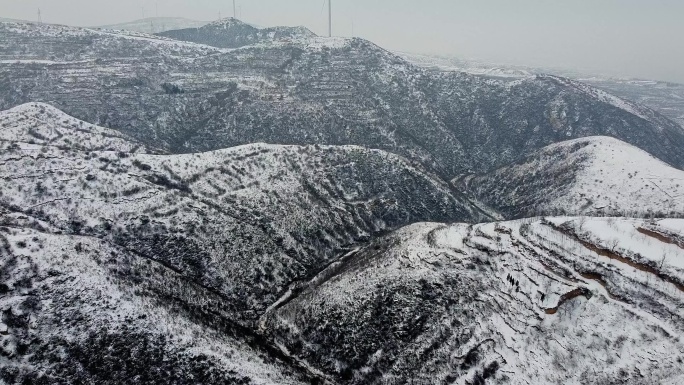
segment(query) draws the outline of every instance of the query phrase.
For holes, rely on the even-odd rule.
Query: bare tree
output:
[[[610,250],[614,253],[616,253],[616,250],[620,243],[619,239],[615,238],[609,242],[609,246]]]
[[[664,266],[665,266],[666,261],[667,257],[667,253],[663,253],[662,257],[659,261],[658,268],[659,271],[662,271]]]
[[[585,216],[581,216],[579,219],[579,231],[582,232],[584,231],[584,228],[587,222],[587,219],[589,219]]]

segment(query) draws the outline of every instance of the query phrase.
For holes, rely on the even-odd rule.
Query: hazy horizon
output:
[[[522,66],[555,68],[607,75],[684,83],[684,44],[680,41],[684,33],[684,24],[680,19],[684,12],[684,2],[677,0],[601,0],[577,0],[570,2],[534,0],[459,0],[429,0],[418,3],[404,0],[333,0],[333,35],[338,36],[360,36],[390,50],[433,55],[453,56],[467,59]],[[0,0],[0,17],[36,21],[40,7],[43,22],[81,26],[92,26],[123,23],[147,17],[178,17],[209,21],[234,15],[231,0],[120,0],[114,3],[102,0]],[[304,25],[320,35],[327,35],[327,11],[322,0],[236,0],[239,19],[261,26],[286,25]]]

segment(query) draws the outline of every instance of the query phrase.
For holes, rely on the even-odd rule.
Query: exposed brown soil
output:
[[[601,285],[606,291],[609,297],[614,300],[623,302],[627,302],[625,299],[614,294],[609,290],[608,285],[601,274],[594,272],[589,272],[583,273],[578,271],[579,275],[586,279],[595,281]]]
[[[590,291],[584,287],[580,287],[573,290],[561,296],[556,307],[550,308],[545,309],[545,313],[551,315],[556,314],[561,306],[566,302],[578,297],[583,296],[588,299],[591,297]]]
[[[684,244],[662,233],[651,230],[644,228],[640,227],[636,230],[640,233],[645,235],[656,239],[664,243],[670,244],[674,244],[680,248],[684,249]]]
[[[640,271],[652,274],[665,281],[672,284],[681,291],[684,292],[684,285],[676,279],[665,274],[655,268],[645,264],[634,261],[615,252],[581,239],[573,232],[568,231],[552,224],[548,224],[553,228],[570,236],[583,245],[583,246],[599,255],[615,260],[634,268]]]

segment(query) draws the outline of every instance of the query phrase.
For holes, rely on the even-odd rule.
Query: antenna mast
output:
[[[332,6],[331,4],[332,0],[328,0],[329,8],[329,37],[332,37]]]
[[[39,7],[38,9],[38,19],[39,23],[43,24],[42,23],[42,20],[41,11]]]

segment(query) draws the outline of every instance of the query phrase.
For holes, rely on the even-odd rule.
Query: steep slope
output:
[[[469,175],[456,180],[456,186],[467,188],[470,193],[512,218],[528,217],[540,214],[600,215],[653,216],[684,216],[684,171],[675,169],[637,148],[613,138],[605,137],[591,137],[554,144],[531,154],[519,162],[481,176]]]
[[[639,232],[642,226],[662,227],[657,223],[634,220],[554,218],[550,219],[475,225],[414,224],[353,252],[344,262],[312,280],[302,292],[269,313],[261,325],[285,350],[344,384],[398,384],[421,383],[475,384],[495,383],[534,384],[562,383],[567,384],[677,384],[684,380],[684,345],[679,337],[683,333],[684,249]],[[684,222],[672,220],[665,225],[682,229]]]
[[[58,230],[46,223],[25,216],[3,212],[0,216],[0,381],[8,384],[23,383],[64,385],[82,383],[113,384],[222,384],[309,384],[311,378],[302,368],[298,369],[270,354],[233,325],[206,311],[207,304],[218,300],[199,287],[182,281],[179,274],[158,264],[152,264],[120,246],[88,236],[58,234]],[[198,296],[198,304],[183,302],[185,296]]]
[[[656,114],[574,82],[555,77],[536,77],[512,81],[455,73],[445,73],[418,68],[364,40],[311,37],[276,39],[232,50],[216,48],[147,35],[51,26],[4,24],[0,27],[0,107],[7,108],[34,100],[48,102],[78,118],[121,130],[142,142],[175,153],[206,151],[249,143],[359,145],[398,153],[449,179],[468,171],[483,172],[502,166],[546,145],[577,137],[608,134],[646,150],[674,166],[684,167],[684,130],[676,124]]]
[[[184,41],[199,43],[221,48],[237,48],[254,44],[289,39],[311,38],[317,36],[305,27],[273,27],[260,29],[233,18],[229,18],[216,21],[202,26],[198,28],[187,28],[167,31],[158,33],[158,35]]]
[[[137,32],[153,34],[172,30],[176,30],[190,28],[198,28],[207,24],[207,22],[178,17],[153,17],[117,24],[104,25],[97,27],[101,29],[118,30],[125,30]]]
[[[370,237],[413,222],[423,220],[456,221],[478,221],[487,217],[445,183],[396,155],[357,147],[304,147],[255,144],[207,153],[165,156],[36,144],[7,140],[18,135],[13,127],[7,136],[3,134],[0,177],[3,181],[0,203],[7,211],[39,218],[67,234],[92,236],[107,240],[139,256],[161,264],[224,298],[223,309],[235,320],[249,326],[291,283],[314,274],[336,258],[345,249]],[[65,136],[82,134],[70,124],[57,129]],[[4,114],[19,121],[31,123],[13,110]],[[17,109],[31,116],[32,106]],[[68,117],[56,121],[69,122]]]
[[[457,136],[469,150],[470,171],[487,170],[481,165],[503,165],[519,159],[526,154],[547,145],[575,138],[601,135],[612,136],[643,149],[676,167],[683,168],[684,164],[677,153],[683,144],[682,137],[684,130],[675,123],[650,110],[633,104],[581,83],[554,76],[539,76],[511,81],[497,80],[457,73],[441,73],[442,81],[434,84],[437,89],[433,91],[435,95],[450,95],[449,89],[473,89],[471,99],[465,102],[459,99],[459,92],[452,92],[449,98],[435,98],[432,106],[442,114],[454,117],[449,122]],[[472,121],[480,122],[474,125]]]

